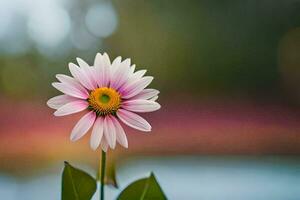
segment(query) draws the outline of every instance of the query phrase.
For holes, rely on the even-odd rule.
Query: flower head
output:
[[[151,112],[159,109],[160,105],[156,101],[158,97],[159,91],[154,89],[145,89],[152,81],[154,77],[148,76],[144,76],[147,70],[140,70],[135,72],[135,65],[131,65],[130,59],[121,60],[121,57],[117,57],[112,63],[105,52],[102,56],[99,52],[95,58],[94,65],[90,66],[80,58],[77,58],[78,66],[70,62],[69,67],[72,77],[61,74],[55,75],[59,82],[52,83],[55,88],[65,94],[50,98],[47,103],[49,107],[56,109],[54,116],[62,116],[84,111],[88,111],[76,124],[71,133],[70,140],[75,141],[81,138],[91,129],[91,133],[90,144],[92,149],[97,149],[100,145],[103,150],[107,151],[108,147],[114,149],[117,141],[121,145],[127,148],[128,144],[126,135],[119,121],[131,127],[141,131],[151,131],[151,126],[147,121],[136,113],[145,112]]]

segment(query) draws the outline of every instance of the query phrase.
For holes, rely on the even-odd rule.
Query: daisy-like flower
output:
[[[49,107],[56,109],[54,116],[63,116],[68,115],[82,111],[88,111],[77,123],[73,129],[70,137],[71,141],[75,141],[81,138],[91,129],[90,145],[93,150],[97,149],[100,145],[103,150],[107,151],[108,147],[114,149],[117,142],[124,147],[128,148],[128,143],[126,135],[119,121],[135,129],[146,132],[151,131],[151,126],[147,121],[136,113],[151,112],[159,109],[160,105],[156,101],[158,98],[159,91],[155,89],[145,89],[152,81],[154,77],[148,76],[144,76],[147,70],[140,70],[135,72],[135,65],[131,65],[130,59],[121,60],[121,57],[117,57],[112,63],[105,52],[102,56],[99,52],[95,58],[94,65],[90,66],[80,58],[77,58],[78,65],[70,63],[68,67],[73,77],[61,74],[55,75],[59,82],[52,83],[53,87],[65,94],[50,98],[47,103]]]

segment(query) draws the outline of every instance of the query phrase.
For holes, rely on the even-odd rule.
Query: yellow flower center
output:
[[[95,111],[98,115],[102,115],[102,116],[110,114],[115,114],[118,109],[119,109],[121,102],[121,98],[119,93],[115,90],[111,88],[106,87],[102,87],[94,90],[90,93],[88,100],[90,109]]]

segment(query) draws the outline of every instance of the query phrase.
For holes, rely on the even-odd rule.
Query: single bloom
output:
[[[106,53],[102,54],[98,53],[95,58],[93,67],[81,59],[77,58],[78,65],[70,63],[69,68],[72,76],[57,74],[56,77],[59,82],[52,83],[52,86],[64,94],[52,98],[48,100],[47,105],[57,111],[53,112],[55,116],[63,116],[72,114],[83,111],[87,112],[77,123],[73,129],[70,136],[71,141],[75,141],[81,138],[91,129],[90,145],[92,149],[96,149],[100,146],[105,152],[109,147],[114,149],[117,142],[124,147],[128,149],[128,143],[126,135],[119,121],[135,129],[147,132],[151,131],[151,126],[147,121],[136,113],[150,112],[158,110],[160,106],[157,102],[159,91],[155,89],[145,89],[153,80],[153,76],[144,76],[147,70],[141,70],[135,71],[135,65],[131,65],[131,59],[126,59],[122,61],[121,57],[114,58],[112,64],[109,57]]]

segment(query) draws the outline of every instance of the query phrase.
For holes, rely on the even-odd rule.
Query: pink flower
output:
[[[73,77],[61,74],[55,75],[59,82],[52,83],[53,87],[65,94],[50,98],[47,103],[49,107],[56,109],[54,116],[62,116],[71,114],[86,110],[89,111],[77,123],[71,133],[70,140],[75,141],[81,138],[92,128],[91,134],[90,143],[92,149],[96,149],[101,145],[102,150],[107,151],[108,147],[114,149],[117,142],[124,147],[128,149],[128,143],[126,135],[119,121],[135,129],[146,132],[151,131],[151,126],[147,121],[136,113],[151,112],[159,109],[160,105],[156,101],[158,97],[159,91],[154,89],[145,89],[152,81],[154,77],[148,76],[144,76],[147,70],[140,70],[135,72],[135,65],[131,65],[130,59],[121,60],[121,57],[117,57],[111,64],[109,57],[105,52],[102,56],[99,52],[95,57],[94,66],[89,66],[86,62],[77,57],[78,66],[72,63],[69,64],[69,69]]]

